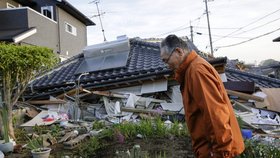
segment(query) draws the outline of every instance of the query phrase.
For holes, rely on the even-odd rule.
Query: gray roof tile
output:
[[[130,39],[130,43],[131,49],[126,67],[124,68],[116,68],[98,71],[91,73],[80,78],[80,84],[85,88],[94,88],[111,87],[114,85],[119,85],[126,84],[130,82],[132,83],[136,80],[141,81],[151,79],[163,78],[164,75],[169,75],[172,73],[165,65],[160,58],[159,44],[146,42],[136,38]],[[57,67],[47,74],[33,81],[27,90],[25,94],[27,98],[57,94],[65,92],[75,87],[74,81],[76,83],[79,76],[74,73],[81,63],[83,58],[83,53],[78,55],[68,60],[63,62]],[[275,79],[237,70],[236,69],[226,68],[226,73],[228,80],[233,81],[254,81],[258,86],[263,87],[275,87],[280,88],[280,80]],[[189,41],[188,41],[191,48],[197,50],[197,48]]]

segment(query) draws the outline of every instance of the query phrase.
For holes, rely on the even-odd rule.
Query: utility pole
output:
[[[191,23],[191,20],[190,22],[190,28],[191,38],[192,44],[193,42],[193,27]]]
[[[209,0],[204,0],[206,8],[207,21],[208,25],[209,39],[210,43],[211,55],[214,56],[213,51],[212,41],[211,32],[209,19],[208,10],[208,6],[207,1]]]
[[[98,3],[101,1],[97,0],[95,0],[89,3],[95,3],[96,5],[98,14],[94,16],[98,16],[99,18],[100,23],[103,35],[104,39],[104,43],[106,40],[105,34],[104,30],[101,18],[101,16],[103,13],[101,15],[99,10]]]

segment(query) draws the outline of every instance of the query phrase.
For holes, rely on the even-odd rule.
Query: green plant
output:
[[[9,141],[9,134],[8,121],[9,117],[8,119],[8,113],[7,106],[3,105],[1,110],[1,114],[3,127],[3,137],[5,141],[5,143],[8,143]]]
[[[81,145],[80,145],[76,154],[83,157],[83,158],[87,158],[91,157],[95,154],[98,149],[102,148],[102,144],[100,143],[98,138],[94,137],[91,137],[90,140],[85,143],[84,143]]]
[[[94,121],[92,127],[93,130],[97,130],[101,129],[105,127],[105,125],[104,121]]]
[[[244,122],[240,116],[237,116],[237,120],[240,128],[244,128]]]
[[[137,129],[138,133],[142,135],[146,138],[154,136],[153,135],[154,128],[153,130],[153,128],[151,119],[144,119],[143,121],[142,119],[137,127]]]
[[[264,144],[255,140],[245,140],[245,151],[238,157],[241,158],[258,158],[262,157],[269,158],[279,158],[280,156],[280,149],[275,146],[271,144]]]
[[[32,129],[34,133],[39,135],[48,133],[50,130],[48,126],[42,125],[44,126],[38,126],[36,123],[36,125],[32,127]]]
[[[109,128],[105,129],[97,136],[99,139],[112,139],[114,135],[114,132],[112,128],[109,129]]]
[[[181,136],[181,132],[180,123],[177,121],[175,121],[171,126],[170,130],[169,128],[169,133],[176,136]]]
[[[27,133],[25,129],[23,128],[16,128],[15,131],[15,135],[17,142],[26,142],[28,140],[26,136],[27,136]]]
[[[56,138],[60,136],[61,128],[59,125],[52,125],[50,131],[51,129],[50,133],[52,136]]]
[[[154,135],[160,137],[165,137],[167,133],[167,128],[164,123],[161,119],[162,118],[158,117],[155,119],[155,126]]]
[[[126,123],[119,124],[114,127],[115,131],[117,131],[121,133],[126,139],[130,139],[135,138],[138,133],[137,132],[137,127],[134,123],[124,122]]]
[[[40,136],[35,138],[30,138],[27,136],[28,141],[27,145],[27,149],[28,148],[31,150],[38,151],[42,151],[43,147],[44,149],[43,142],[43,137]]]

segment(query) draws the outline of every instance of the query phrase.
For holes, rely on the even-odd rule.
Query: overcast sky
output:
[[[263,0],[211,0],[208,5],[213,46],[215,50],[214,55],[217,57],[226,56],[230,59],[238,59],[247,63],[258,63],[263,60],[271,58],[280,61],[280,42],[272,42],[272,40],[280,36],[280,30],[274,31],[280,28],[280,0],[271,0],[267,1]],[[107,41],[115,40],[117,36],[126,35],[130,38],[136,37],[145,38],[160,38],[165,37],[169,34],[175,34],[179,36],[188,36],[190,39],[190,23],[192,24],[194,32],[194,44],[201,50],[205,52],[210,52],[209,40],[209,36],[207,28],[207,21],[205,9],[205,4],[203,0],[139,0],[100,0],[99,8],[103,14],[101,17]],[[67,0],[74,6],[96,23],[96,26],[92,26],[88,27],[88,45],[103,43],[103,37],[100,23],[98,17],[94,17],[97,13],[97,9],[95,3],[88,4],[92,0]],[[262,37],[246,42],[245,41],[252,39],[259,36]],[[270,33],[272,34],[263,36],[262,35]],[[243,42],[242,44],[237,44]]]

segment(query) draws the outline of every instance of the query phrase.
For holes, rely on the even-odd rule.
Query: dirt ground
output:
[[[193,152],[192,151],[190,139],[188,138],[182,139],[184,138],[178,139],[180,138],[167,139],[169,138],[163,139],[157,139],[155,138],[153,139],[146,140],[142,139],[136,139],[132,141],[122,144],[117,143],[113,144],[107,148],[102,150],[98,152],[96,157],[109,158],[114,158],[119,157],[116,155],[116,151],[125,151],[130,150],[132,149],[134,145],[140,145],[141,151],[144,151],[149,158],[179,158],[194,158]]]
[[[133,145],[140,145],[141,152],[143,157],[152,158],[194,158],[194,156],[191,147],[191,143],[189,138],[168,138],[164,139],[160,138],[154,138],[152,139],[136,139],[127,141],[123,143],[111,142],[104,148],[103,148],[96,153],[94,153],[89,157],[96,158],[127,158],[127,154],[123,154],[128,150],[132,151]],[[64,156],[68,156],[68,158],[72,158],[75,151],[75,149],[71,150],[67,150],[63,149],[63,144],[57,144],[51,147],[52,149],[50,158],[67,158]],[[31,154],[29,150],[23,150],[20,154],[12,153],[6,156],[6,158],[32,158]],[[116,154],[117,150],[120,154]]]

